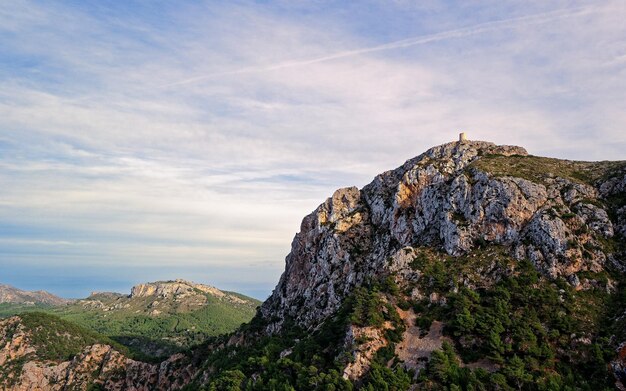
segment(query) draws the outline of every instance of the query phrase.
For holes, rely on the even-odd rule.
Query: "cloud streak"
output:
[[[274,71],[288,68],[305,66],[340,59],[383,51],[405,48],[429,43],[433,43],[451,39],[458,39],[474,35],[506,29],[511,29],[519,27],[525,27],[552,22],[560,19],[584,16],[597,11],[597,8],[585,7],[573,9],[564,9],[538,14],[500,20],[487,22],[468,27],[450,30],[438,33],[408,38],[370,47],[343,51],[306,60],[293,60],[260,67],[251,67],[228,71],[217,72],[161,85],[157,88],[166,88],[185,85],[219,77],[255,73]]]

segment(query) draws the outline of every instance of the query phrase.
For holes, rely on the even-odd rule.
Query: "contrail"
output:
[[[590,12],[589,8],[560,10],[539,14],[487,22],[468,27],[427,35],[412,37],[375,46],[339,52],[316,58],[283,62],[261,67],[247,67],[229,71],[211,73],[172,83],[161,85],[160,88],[165,88],[188,84],[218,77],[232,75],[264,72],[287,68],[302,66],[318,63],[375,52],[409,47],[417,45],[480,34],[487,32],[526,25],[542,24],[559,19],[584,15]]]

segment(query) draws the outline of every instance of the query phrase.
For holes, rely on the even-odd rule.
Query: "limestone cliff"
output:
[[[604,243],[618,233],[623,235],[626,229],[626,207],[616,210],[609,209],[611,198],[624,193],[626,178],[623,162],[574,162],[529,156],[524,148],[477,141],[452,142],[432,148],[398,168],[378,175],[371,183],[360,190],[354,187],[340,189],[302,221],[300,232],[294,238],[284,272],[272,295],[262,306],[262,313],[271,323],[267,330],[271,333],[279,330],[286,316],[303,326],[313,328],[338,308],[342,301],[354,288],[370,278],[394,272],[401,276],[406,273],[408,261],[401,249],[422,246],[438,248],[453,256],[467,254],[480,242],[505,246],[511,255],[519,259],[528,258],[547,278],[565,277],[575,286],[579,285],[578,271],[601,271],[607,260],[622,265],[623,258],[604,247]],[[609,217],[609,212],[618,215],[613,223]]]

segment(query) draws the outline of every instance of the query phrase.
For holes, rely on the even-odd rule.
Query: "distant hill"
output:
[[[132,288],[130,296],[113,293],[94,293],[86,299],[79,300],[69,305],[52,309],[51,312],[63,318],[113,338],[123,344],[150,356],[163,356],[204,341],[208,337],[231,332],[243,323],[252,319],[260,302],[255,299],[234,293],[222,291],[214,287],[178,279],[177,280],[138,284]]]
[[[4,303],[9,304],[34,305],[38,304],[49,305],[62,305],[72,301],[57,296],[45,291],[40,290],[38,291],[27,291],[16,288],[9,285],[0,284],[0,304]]]

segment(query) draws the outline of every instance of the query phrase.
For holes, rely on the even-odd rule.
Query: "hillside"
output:
[[[61,305],[71,302],[71,300],[64,299],[45,291],[27,291],[15,288],[9,285],[0,284],[0,304],[13,305],[31,306],[38,305],[46,305],[50,306]]]
[[[132,370],[120,371],[119,377],[152,389],[175,389],[185,384],[187,389],[230,390],[406,390],[413,389],[444,390],[594,390],[625,389],[626,369],[626,162],[578,162],[531,156],[523,148],[467,140],[434,147],[396,169],[382,173],[363,189],[341,188],[303,220],[286,260],[285,270],[270,298],[264,302],[253,320],[229,335],[212,338],[184,355],[173,356],[160,367],[169,368],[173,359],[183,373],[172,374],[175,383],[139,381]],[[138,298],[159,288],[137,288]],[[105,373],[97,381],[112,389]],[[123,298],[111,297],[107,309]]]
[[[64,306],[72,302],[72,300],[68,300],[54,295],[45,291],[25,291],[6,284],[0,284],[0,318],[11,316],[22,312],[43,311],[48,311],[56,307]]]
[[[184,360],[184,356],[175,356],[158,365],[137,362],[124,356],[127,352],[125,348],[105,337],[48,314],[33,312],[0,320],[0,388],[8,390],[61,390],[74,389],[78,390],[117,389],[126,389],[134,387],[152,388],[159,384],[165,389],[184,383],[189,380],[185,373],[180,371],[181,364]]]
[[[53,305],[38,303],[0,304],[0,317],[6,317],[24,312],[41,311],[56,315],[63,319],[108,337],[128,347],[138,357],[146,356],[150,358],[164,357],[202,342],[210,337],[231,332],[243,323],[252,319],[260,302],[255,299],[231,292],[225,292],[213,287],[180,280],[138,284],[132,288],[130,295],[108,292],[94,293],[86,299],[71,301],[62,301],[62,305]]]
[[[95,293],[88,297],[66,306],[55,308],[51,312],[67,320],[110,337],[134,350],[139,351],[149,356],[161,357],[202,342],[209,337],[230,332],[253,317],[260,302],[254,299],[235,293],[225,292],[213,287],[181,280],[140,284],[133,286],[130,296],[112,293]]]

